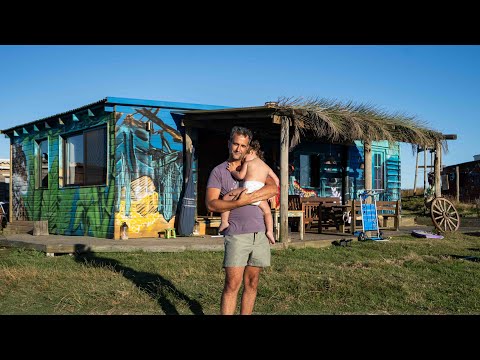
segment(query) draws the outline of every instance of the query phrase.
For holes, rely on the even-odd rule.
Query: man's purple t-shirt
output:
[[[247,205],[232,210],[230,211],[229,220],[229,226],[224,233],[226,235],[233,235],[257,232],[265,232],[265,226],[263,212],[258,206],[252,205]],[[220,195],[222,196],[234,189],[238,188],[238,182],[227,169],[228,162],[225,161],[213,169],[209,177],[207,184],[207,188],[215,188],[220,189]]]

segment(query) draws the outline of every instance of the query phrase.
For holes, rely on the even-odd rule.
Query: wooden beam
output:
[[[285,243],[289,243],[288,232],[288,165],[289,137],[289,119],[283,116],[281,125],[280,144],[280,237],[279,241]]]
[[[348,146],[342,145],[341,159],[342,183],[342,188],[341,192],[342,196],[342,205],[344,205],[347,203],[346,196],[348,191],[348,187],[347,186],[349,178],[347,169],[348,163]]]
[[[413,195],[415,196],[416,194],[417,175],[418,173],[418,164],[419,150],[418,152],[419,147],[417,147],[416,158],[415,172],[414,181]]]
[[[372,188],[372,145],[371,141],[364,141],[364,186],[365,190],[371,190]]]
[[[13,203],[14,199],[13,192],[13,153],[12,155],[13,148],[12,141],[10,138],[10,168],[9,173],[10,171],[9,191],[9,218],[9,222],[11,223],[13,219]]]
[[[444,139],[447,140],[457,140],[457,134],[442,134]]]
[[[424,171],[424,195],[427,189],[427,155],[425,150],[424,152],[424,167],[423,165]]]
[[[436,144],[435,156],[434,160],[435,174],[435,197],[441,197],[441,142],[438,141]]]
[[[455,173],[456,181],[456,201],[459,202],[460,200],[460,184],[459,179],[460,175],[459,171],[459,167],[458,164],[455,168],[456,174]]]
[[[185,121],[194,121],[217,120],[227,120],[250,119],[263,119],[266,121],[270,122],[271,118],[271,113],[275,110],[271,109],[268,111],[259,111],[251,112],[231,113],[228,114],[224,113],[209,113],[192,115],[194,114],[184,116]]]

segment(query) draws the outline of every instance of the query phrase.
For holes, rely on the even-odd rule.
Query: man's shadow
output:
[[[203,309],[199,302],[189,297],[179,290],[168,280],[159,275],[145,272],[140,272],[125,266],[116,260],[99,257],[86,249],[85,245],[75,245],[75,251],[74,255],[75,261],[89,266],[100,267],[111,266],[115,272],[121,273],[124,277],[132,282],[141,290],[157,301],[166,315],[178,315],[179,313],[174,304],[166,298],[170,294],[176,298],[187,303],[190,310],[196,315],[204,315]]]

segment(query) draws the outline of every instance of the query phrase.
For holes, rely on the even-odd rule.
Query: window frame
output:
[[[89,187],[108,186],[109,172],[109,135],[109,128],[108,124],[102,124],[94,127],[78,131],[67,133],[61,135],[61,140],[62,160],[63,168],[61,172],[62,182],[62,187],[68,188],[83,187]],[[106,171],[105,176],[105,182],[98,184],[85,184],[85,176],[87,173],[87,166],[86,162],[87,156],[87,149],[85,145],[85,134],[89,132],[96,131],[101,130],[99,129],[104,129],[105,133],[105,167]],[[84,166],[85,172],[84,170],[83,180],[82,184],[68,184],[68,178],[67,174],[68,166],[68,156],[66,147],[67,145],[67,139],[78,135],[82,135],[83,157]]]
[[[373,165],[372,168],[373,172],[372,181],[373,181],[372,188],[375,189],[381,189],[386,190],[385,187],[386,186],[385,181],[385,156],[383,152],[373,152],[373,157],[372,161]],[[377,159],[379,159],[380,163],[380,164],[376,163]],[[379,181],[381,183],[379,188],[378,185],[377,187]]]
[[[48,189],[50,184],[49,178],[50,164],[49,160],[50,156],[50,146],[49,138],[48,137],[35,140],[36,159],[36,163],[37,167],[35,177],[36,184],[35,189]],[[42,185],[42,158],[41,160],[42,153],[40,144],[45,141],[47,142],[47,185],[45,186]]]

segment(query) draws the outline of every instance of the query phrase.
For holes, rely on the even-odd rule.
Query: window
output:
[[[39,188],[48,188],[48,139],[37,141],[37,160],[38,168],[37,166],[38,172],[38,181],[37,183]]]
[[[107,166],[107,151],[106,128],[102,127],[64,138],[65,170],[65,178],[64,180],[66,185],[101,185],[106,184]]]
[[[384,171],[383,169],[384,165],[382,159],[382,154],[378,153],[374,153],[373,158],[374,162],[373,160],[374,170],[373,168],[374,176],[374,181],[373,188],[376,189],[384,189]]]
[[[310,155],[300,155],[300,186],[305,187],[320,187],[320,158],[318,154],[312,154]]]

